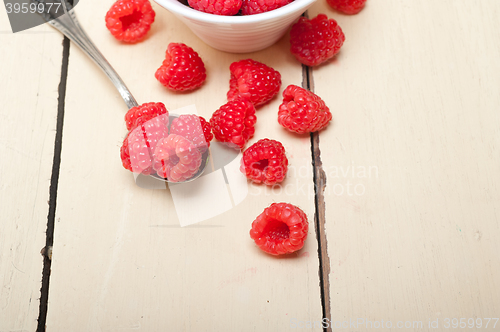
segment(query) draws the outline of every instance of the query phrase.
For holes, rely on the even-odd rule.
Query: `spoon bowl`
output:
[[[193,176],[186,180],[181,182],[174,182],[160,176],[155,173],[154,173],[150,175],[149,176],[161,181],[172,183],[184,183],[191,182],[195,180],[201,176],[204,173],[205,169],[209,163],[210,157],[210,151],[208,148],[206,151],[202,153],[202,161],[200,166],[198,170]],[[176,114],[169,113],[169,122],[168,129],[170,133],[170,127],[173,121],[174,120],[180,116]]]

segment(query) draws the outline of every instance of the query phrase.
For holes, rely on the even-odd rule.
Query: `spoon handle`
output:
[[[112,82],[119,92],[129,109],[139,105],[123,81],[88,36],[80,25],[73,10],[68,10],[69,4],[62,0],[62,7],[65,14],[47,21],[47,22],[76,44],[102,69]]]

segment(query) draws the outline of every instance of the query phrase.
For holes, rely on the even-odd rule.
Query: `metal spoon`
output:
[[[61,7],[64,12],[63,16],[56,13],[47,11],[40,14],[49,24],[71,40],[100,67],[112,82],[117,89],[129,109],[139,105],[123,81],[102,54],[93,43],[80,25],[70,3],[63,0]],[[210,154],[207,150],[202,157],[202,163],[197,173],[185,181],[176,183],[184,183],[193,181],[202,175],[208,163]],[[169,114],[170,125],[174,119],[179,116],[174,114]],[[159,180],[167,182],[172,182],[156,175],[150,175]],[[43,0],[32,0],[35,4],[43,3]]]

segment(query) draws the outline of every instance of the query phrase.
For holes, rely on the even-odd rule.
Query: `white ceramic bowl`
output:
[[[309,7],[317,0],[295,0],[289,4],[277,9],[267,12],[259,14],[243,16],[224,16],[205,13],[191,8],[176,0],[153,0],[161,6],[165,8],[175,15],[182,21],[201,39],[210,46],[223,51],[235,53],[246,53],[260,50],[270,46],[280,39],[286,32],[291,24]]]

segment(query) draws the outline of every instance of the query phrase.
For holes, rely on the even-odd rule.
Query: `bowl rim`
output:
[[[304,11],[317,0],[294,0],[290,3],[284,6],[271,11],[252,15],[240,16],[227,16],[211,14],[199,11],[183,4],[177,0],[153,0],[158,4],[175,14],[177,14],[193,20],[219,24],[243,24],[256,23],[287,16],[292,13],[299,11],[303,9]]]

